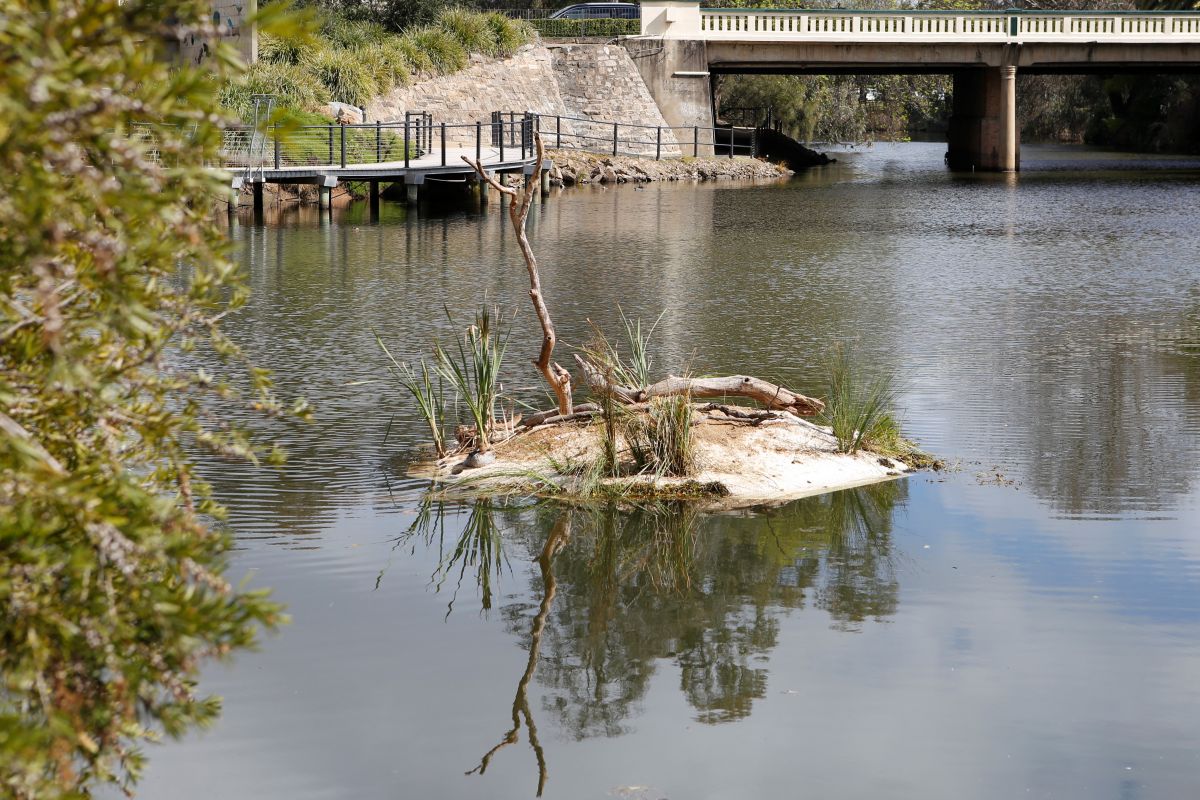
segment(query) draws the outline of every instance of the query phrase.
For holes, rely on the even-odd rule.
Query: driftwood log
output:
[[[543,341],[538,358],[533,362],[556,396],[559,414],[563,416],[571,415],[573,411],[571,376],[568,371],[551,358],[556,342],[555,329],[542,295],[539,270],[535,256],[526,234],[526,222],[535,193],[539,187],[539,178],[544,158],[544,146],[539,133],[535,129],[534,138],[536,146],[536,167],[534,173],[525,177],[525,183],[521,190],[503,185],[494,177],[488,174],[482,163],[463,156],[463,160],[475,169],[480,178],[509,199],[508,213],[527,267],[530,284],[529,294],[543,332]]]
[[[687,378],[672,376],[642,389],[621,386],[611,382],[595,364],[576,353],[575,358],[590,388],[596,392],[609,394],[622,403],[640,403],[652,398],[687,394],[695,398],[741,397],[757,401],[770,410],[785,411],[797,416],[812,416],[820,413],[824,408],[823,402],[755,377],[740,375],[705,378]]]

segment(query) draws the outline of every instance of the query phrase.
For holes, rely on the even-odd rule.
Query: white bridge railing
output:
[[[644,0],[641,13],[643,35],[677,39],[724,41],[959,42],[1109,42],[1113,43],[1200,42],[1200,12],[1124,12],[1096,11],[1048,12],[1032,11],[926,11],[922,12],[851,10],[709,9],[684,0]]]

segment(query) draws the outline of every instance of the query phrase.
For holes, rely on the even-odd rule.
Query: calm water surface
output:
[[[428,505],[403,467],[424,434],[407,402],[388,381],[372,328],[406,359],[452,331],[441,305],[462,320],[485,297],[519,313],[509,355],[512,392],[533,391],[536,347],[519,253],[501,215],[387,207],[379,225],[355,207],[325,221],[308,211],[234,229],[256,294],[230,329],[291,393],[307,394],[320,410],[314,425],[279,430],[293,457],[282,475],[209,464],[239,544],[233,567],[287,602],[294,622],[256,652],[207,671],[204,686],[227,701],[216,729],[151,750],[145,798],[534,798],[750,798],[1194,798],[1200,767],[1200,163],[1026,146],[1020,176],[951,176],[941,167],[942,146],[911,144],[843,155],[840,163],[785,183],[570,190],[535,208],[529,225],[551,308],[567,346],[585,342],[588,318],[612,331],[619,310],[659,323],[656,368],[752,372],[818,393],[822,353],[846,341],[864,362],[902,375],[905,429],[957,469],[747,512],[706,517],[681,508],[636,512]]]

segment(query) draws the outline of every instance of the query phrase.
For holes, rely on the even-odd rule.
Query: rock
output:
[[[340,102],[332,101],[325,106],[325,113],[335,122],[341,124],[362,124],[365,118],[364,111],[356,106]]]

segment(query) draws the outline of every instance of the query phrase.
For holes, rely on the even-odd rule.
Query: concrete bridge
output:
[[[1019,169],[1019,131],[1015,120],[1017,71],[1036,73],[1075,73],[1186,72],[1200,70],[1200,12],[1036,11],[965,11],[708,9],[687,0],[643,0],[642,35],[626,42],[669,124],[711,126],[714,116],[711,75],[724,73],[867,74],[920,73],[953,75],[953,106],[948,135],[948,152],[952,168],[1010,172]]]

